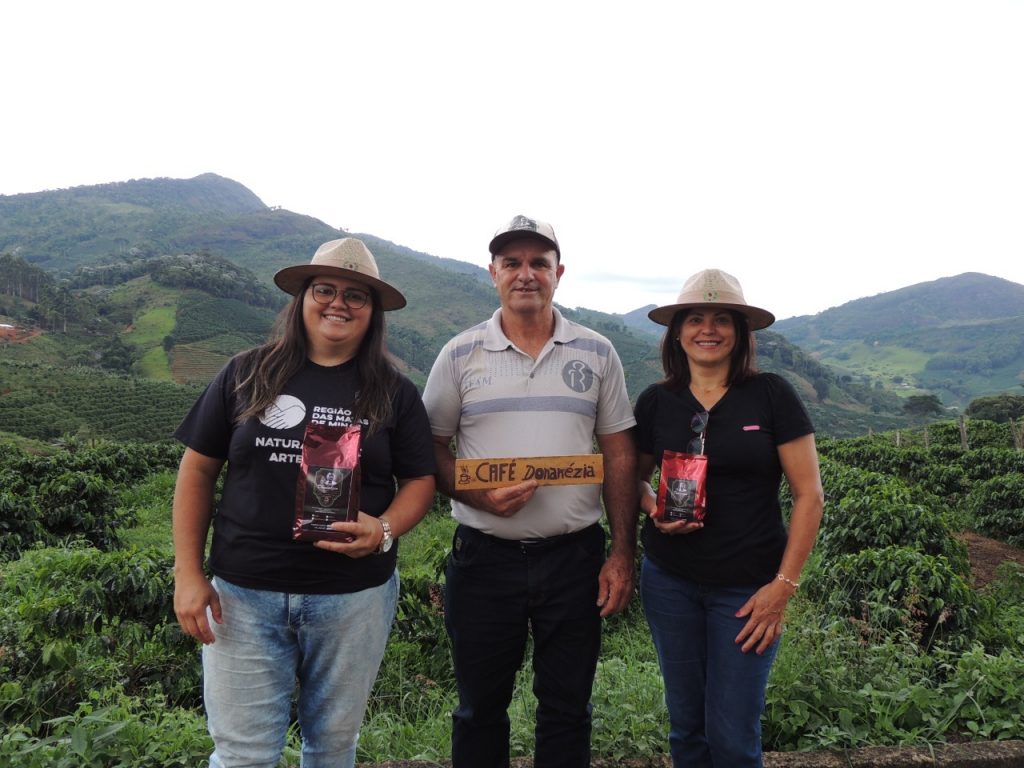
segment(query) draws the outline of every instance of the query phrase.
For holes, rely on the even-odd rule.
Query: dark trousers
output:
[[[601,622],[596,604],[599,572],[604,560],[604,532],[597,524],[576,533],[535,542],[504,541],[461,525],[456,530],[446,571],[445,616],[452,649],[460,705],[453,713],[452,756],[453,768],[506,768],[509,764],[509,719],[507,711],[513,694],[516,674],[523,661],[529,631],[533,633],[533,690],[538,700],[534,768],[586,768],[590,765],[591,693],[600,645]]]

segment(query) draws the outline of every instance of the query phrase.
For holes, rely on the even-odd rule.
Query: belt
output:
[[[564,534],[560,534],[548,537],[521,539],[507,539],[488,534],[465,525],[461,525],[462,533],[480,537],[499,545],[524,549],[531,548],[538,548],[557,547],[592,531],[595,527],[599,527],[599,523],[595,523],[582,529]]]

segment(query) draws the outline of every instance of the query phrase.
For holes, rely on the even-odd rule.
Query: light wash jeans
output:
[[[670,720],[669,744],[674,768],[758,768],[762,765],[761,722],[768,678],[779,644],[778,639],[760,656],[752,650],[744,654],[735,640],[747,620],[734,615],[758,588],[713,587],[694,583],[665,572],[647,558],[641,566],[641,599],[659,659],[665,686],[665,698]]]
[[[372,686],[378,671],[397,605],[398,571],[383,585],[354,593],[334,595],[304,595],[247,589],[215,578],[223,613],[223,624],[212,622],[216,642],[203,647],[204,695],[209,730],[215,744],[209,768],[277,768],[284,748],[296,684],[298,721],[302,738],[301,768],[350,768],[354,766],[358,733]]]

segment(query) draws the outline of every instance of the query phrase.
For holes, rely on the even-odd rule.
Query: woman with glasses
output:
[[[174,435],[185,444],[174,496],[175,611],[183,631],[203,643],[204,699],[214,749],[209,766],[278,766],[294,706],[302,739],[302,768],[353,767],[359,728],[397,605],[396,540],[422,519],[433,500],[435,463],[428,420],[417,390],[391,363],[385,345],[384,311],[401,309],[407,302],[399,291],[381,279],[374,257],[360,240],[345,238],[322,244],[309,264],[286,267],[275,274],[275,283],[294,298],[282,312],[272,341],[234,357],[206,389]],[[330,524],[340,540],[296,541],[292,532],[302,500],[296,495],[307,435],[329,431],[308,425],[361,426],[359,511],[357,520]],[[207,577],[203,553],[212,520],[213,530]],[[214,492],[223,464],[228,466],[215,511]]]
[[[754,332],[775,322],[772,313],[747,304],[735,277],[710,268],[688,278],[675,304],[652,309],[648,317],[667,328],[662,344],[663,380],[642,392],[635,407],[642,509],[647,515],[642,534],[645,556],[641,571],[641,598],[661,666],[670,721],[669,746],[675,768],[694,766],[728,768],[762,765],[760,722],[768,677],[781,637],[787,604],[799,585],[800,574],[816,538],[822,512],[823,498],[812,424],[793,387],[780,376],[756,372]],[[649,480],[677,452],[706,456],[704,519],[676,519],[660,510]],[[786,477],[794,499],[787,533],[779,498],[781,477]]]

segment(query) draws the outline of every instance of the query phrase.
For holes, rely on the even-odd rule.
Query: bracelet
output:
[[[793,587],[795,591],[801,584],[792,580],[783,575],[781,572],[776,574],[776,579],[781,581]]]

